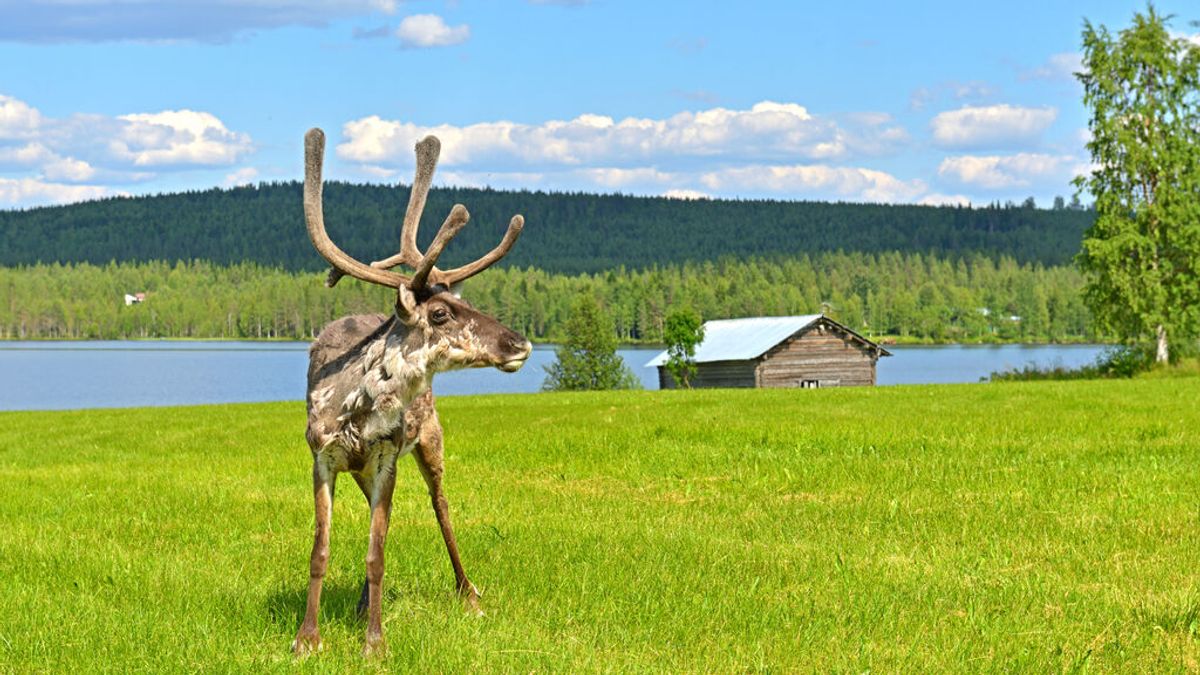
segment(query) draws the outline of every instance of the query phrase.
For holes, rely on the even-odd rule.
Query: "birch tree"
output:
[[[1106,28],[1086,22],[1082,35],[1083,49],[1082,72],[1076,74],[1084,89],[1084,102],[1090,113],[1088,147],[1093,169],[1075,180],[1076,186],[1095,197],[1097,218],[1086,234],[1077,261],[1086,278],[1084,296],[1100,328],[1131,342],[1150,336],[1156,343],[1156,362],[1167,362],[1172,339],[1195,334],[1200,303],[1200,154],[1200,97],[1198,93],[1200,49],[1170,31],[1168,19],[1149,6],[1145,14],[1135,14],[1132,25],[1113,36]]]

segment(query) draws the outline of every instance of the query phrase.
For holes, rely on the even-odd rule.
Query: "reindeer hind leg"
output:
[[[366,619],[369,605],[369,581],[364,573],[364,577],[359,600],[356,606],[356,612],[359,619]],[[358,473],[352,473],[353,478],[366,499],[369,510],[372,504],[372,488],[365,477]]]
[[[443,464],[443,454],[442,437],[440,426],[436,426],[431,429],[423,430],[418,444],[413,453],[419,469],[427,484],[432,505],[454,570],[457,591],[467,611],[472,614],[482,617],[483,613],[479,605],[479,592],[466,575],[459,556],[456,540],[451,524],[448,503],[442,486]]]

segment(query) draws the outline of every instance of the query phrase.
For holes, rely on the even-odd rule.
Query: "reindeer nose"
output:
[[[509,340],[510,347],[513,351],[522,355],[521,358],[526,358],[532,352],[532,345],[530,341],[524,337],[519,335],[514,335]]]

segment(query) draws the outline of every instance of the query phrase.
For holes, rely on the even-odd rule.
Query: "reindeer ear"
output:
[[[464,282],[459,281],[451,284],[448,290],[453,296],[457,298],[461,298],[463,289]]]
[[[417,299],[409,287],[402,284],[397,288],[397,297],[395,309],[396,315],[404,324],[410,326],[416,324]]]

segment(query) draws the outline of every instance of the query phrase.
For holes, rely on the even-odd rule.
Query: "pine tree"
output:
[[[611,316],[602,308],[592,294],[581,294],[575,301],[565,327],[566,340],[556,351],[557,361],[546,368],[547,376],[542,389],[553,391],[629,389],[640,388],[636,377],[616,352],[617,341]]]

